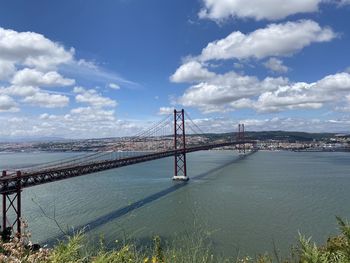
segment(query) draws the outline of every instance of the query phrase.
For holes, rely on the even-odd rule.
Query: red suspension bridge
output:
[[[174,113],[169,115],[149,128],[126,140],[119,142],[123,149],[128,149],[131,151],[114,151],[89,153],[61,160],[30,167],[24,167],[15,171],[2,171],[2,175],[0,178],[0,192],[2,195],[2,229],[10,228],[20,233],[21,231],[21,193],[24,188],[57,181],[107,170],[163,158],[174,156],[174,171],[173,180],[187,181],[190,178],[187,176],[186,155],[188,153],[205,150],[230,146],[234,146],[240,152],[245,153],[245,149],[246,145],[253,145],[255,150],[255,141],[245,139],[244,132],[244,124],[239,124],[238,129],[238,133],[232,135],[231,140],[209,142],[211,141],[203,139],[204,132],[190,117],[183,109],[179,111],[174,110]],[[191,131],[190,135],[186,136],[185,130],[185,126]],[[14,219],[11,222],[9,210],[12,210]]]

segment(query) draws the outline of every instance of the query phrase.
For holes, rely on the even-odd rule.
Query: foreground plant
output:
[[[337,236],[328,238],[327,243],[319,247],[309,239],[299,234],[299,244],[292,254],[291,259],[281,260],[277,255],[273,257],[267,254],[253,258],[249,256],[237,259],[220,259],[214,256],[210,248],[203,238],[192,237],[186,242],[180,242],[181,245],[173,243],[164,245],[160,237],[156,236],[153,240],[153,245],[148,248],[139,249],[133,244],[117,244],[115,249],[107,250],[101,240],[99,248],[93,253],[89,248],[82,232],[77,233],[65,241],[61,241],[54,247],[50,249],[41,248],[36,250],[34,246],[28,241],[30,236],[25,233],[20,237],[15,237],[8,241],[0,241],[0,262],[47,263],[113,263],[190,263],[212,263],[216,262],[235,263],[270,263],[274,262],[283,263],[350,263],[350,227],[349,223],[337,217],[338,222],[341,234]]]
[[[300,244],[299,248],[299,252],[300,262],[304,263],[331,263],[333,262],[346,263],[350,262],[350,227],[349,223],[342,220],[341,218],[337,217],[338,224],[341,232],[341,235],[334,237],[329,237],[325,245],[319,247],[314,243],[312,243],[310,238],[306,238],[300,234],[299,240]]]

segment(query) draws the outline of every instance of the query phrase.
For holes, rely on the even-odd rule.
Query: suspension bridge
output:
[[[21,198],[21,192],[25,188],[75,177],[149,161],[174,156],[174,171],[173,180],[188,181],[186,158],[187,153],[231,146],[235,147],[240,153],[245,153],[246,145],[253,145],[252,149],[255,149],[256,142],[245,138],[244,124],[238,124],[238,132],[232,133],[232,137],[228,140],[211,141],[205,138],[205,134],[202,130],[183,109],[179,111],[174,110],[173,114],[170,114],[147,129],[127,139],[121,140],[118,145],[123,151],[116,149],[107,152],[103,151],[88,153],[73,157],[34,166],[24,167],[15,171],[3,170],[0,179],[0,192],[2,195],[2,229],[10,228],[18,233],[21,233],[21,219],[22,215]],[[190,132],[186,137],[185,126]],[[10,216],[15,218],[11,221]]]

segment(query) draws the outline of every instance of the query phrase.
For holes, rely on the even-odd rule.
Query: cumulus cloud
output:
[[[34,69],[33,69],[26,68],[21,70],[17,71],[12,80],[12,84],[19,86],[49,87],[70,86],[75,84],[75,80],[62,77],[59,73],[55,71],[51,71],[44,73]]]
[[[128,136],[131,134],[135,134],[144,128],[149,123],[138,121],[125,121],[117,120],[113,111],[101,109],[97,111],[90,107],[72,109],[68,114],[60,115],[55,115],[46,113],[42,114],[37,117],[34,116],[29,118],[25,117],[20,118],[16,117],[5,117],[0,115],[0,121],[7,129],[0,130],[0,137],[4,137],[47,136],[54,136],[68,138],[91,138],[91,134],[96,134],[96,137]],[[338,132],[348,130],[350,123],[350,118],[314,119],[307,120],[299,118],[273,117],[267,118],[246,118],[242,119],[220,118],[210,118],[192,119],[204,132],[229,132],[236,131],[237,123],[244,123],[247,131],[278,130],[300,131],[321,132]]]
[[[268,77],[261,81],[257,78],[253,76],[242,75],[232,71],[224,74],[216,74],[215,77],[206,82],[201,82],[191,86],[185,92],[177,101],[179,103],[185,106],[199,107],[202,111],[207,112],[227,111],[232,110],[233,106],[229,104],[234,102],[235,108],[242,108],[251,105],[249,98],[260,95],[263,91],[271,91],[276,90],[279,86],[288,84],[288,80],[284,78],[274,78]]]
[[[160,107],[158,114],[161,115],[166,115],[170,114],[174,112],[174,108],[172,107]]]
[[[99,94],[96,90],[92,89],[86,89],[82,87],[75,87],[73,91],[77,94],[75,98],[77,102],[90,104],[91,106],[100,108],[101,107],[114,107],[118,104],[113,100],[107,97],[104,97]]]
[[[314,83],[293,82],[286,78],[280,77],[267,77],[263,79],[231,71],[224,73],[216,73],[209,69],[210,61],[215,60],[221,60],[236,59],[245,61],[249,59],[260,59],[269,58],[262,64],[272,72],[285,73],[289,70],[278,57],[291,55],[316,42],[327,42],[338,36],[331,28],[323,27],[311,20],[299,20],[299,21],[276,24],[271,24],[264,28],[245,34],[238,31],[232,33],[225,38],[209,43],[198,56],[190,56],[184,64],[180,66],[170,78],[171,82],[182,83],[191,83],[190,87],[175,101],[181,105],[199,108],[202,112],[223,112],[246,108],[253,109],[259,112],[270,112],[297,109],[314,109],[329,105],[334,101],[340,102],[345,91],[350,92],[346,80],[349,76],[346,72],[328,76],[321,80]],[[332,89],[338,92],[332,92],[324,83],[333,81]]]
[[[55,115],[55,118],[50,121],[52,123],[57,127],[61,127],[61,129],[68,137],[75,138],[91,138],[93,133],[96,137],[113,137],[134,134],[139,131],[144,127],[144,123],[137,124],[139,123],[128,121],[122,121],[117,119],[114,110],[109,110],[98,108],[87,106],[89,107],[81,107],[72,109],[68,114],[62,115]]]
[[[263,65],[270,70],[277,73],[284,73],[288,72],[289,68],[283,64],[282,60],[275,58],[270,58],[270,59],[266,61]]]
[[[42,89],[43,88],[70,86],[76,83],[74,79],[65,78],[56,70],[62,65],[74,62],[74,49],[67,49],[61,44],[52,41],[40,34],[32,32],[20,32],[0,27],[0,79],[5,86],[0,88],[0,96],[8,102],[6,105],[16,105],[10,109],[17,109],[18,105],[16,101],[34,106],[51,108],[68,106],[69,98],[63,95],[57,94],[53,91],[49,92]]]
[[[203,7],[198,14],[200,18],[204,18],[219,21],[229,18],[251,18],[257,20],[261,20],[265,19],[270,20],[275,20],[282,19],[293,14],[302,13],[314,12],[318,11],[319,6],[322,0],[309,0],[305,1],[301,0],[270,0],[266,1],[256,0],[252,0],[248,1],[244,0],[203,0]],[[344,2],[348,2],[348,0],[341,0]]]
[[[297,109],[316,109],[328,105],[339,108],[339,104],[346,104],[345,97],[350,91],[350,74],[346,72],[339,73],[327,76],[320,80],[314,83],[292,82],[289,79],[280,77],[276,78],[268,77],[260,81],[257,77],[239,74],[233,71],[222,74],[216,74],[212,72],[215,76],[210,79],[196,83],[189,87],[182,96],[177,99],[177,103],[187,106],[198,108],[204,112],[222,112],[245,108],[253,109],[259,112],[273,112]]]
[[[271,56],[289,56],[299,51],[313,43],[320,42],[328,42],[338,36],[330,27],[322,27],[317,23],[311,20],[300,20],[295,22],[289,22],[277,24],[270,24],[265,28],[259,29],[247,34],[237,31],[233,32],[225,38],[210,43],[203,49],[201,55],[197,58],[201,61],[229,59],[242,59],[253,58],[260,59]]]
[[[37,92],[32,95],[28,96],[27,96],[22,100],[23,102],[28,103],[32,105],[46,108],[50,108],[63,107],[67,106],[69,102],[69,98],[66,96],[58,94],[51,94],[44,92]]]
[[[70,115],[66,115],[66,119],[70,119],[73,116],[79,116],[80,120],[85,121],[90,121],[94,122],[99,121],[115,121],[115,115],[114,110],[108,110],[98,109],[91,107],[78,107],[80,108],[75,108],[70,111]]]
[[[69,62],[73,60],[74,53],[74,49],[67,50],[60,44],[52,41],[37,33],[31,32],[18,32],[13,30],[5,29],[0,27],[0,59],[6,61],[43,69],[53,68],[60,64]]]
[[[15,67],[13,63],[6,61],[4,61],[0,60],[0,81],[2,80],[6,80],[11,77],[11,76],[15,71]]]
[[[336,111],[345,112],[350,112],[350,94],[348,95],[346,95],[345,98],[345,103],[342,105],[338,105],[335,109]]]
[[[60,87],[69,87],[75,84],[75,79],[65,77],[65,75],[73,76],[83,80],[87,80],[106,84],[113,89],[119,89],[118,83],[125,85],[138,85],[123,78],[117,74],[102,68],[95,62],[75,58],[73,48],[65,48],[62,44],[53,41],[40,34],[32,32],[18,32],[0,27],[0,112],[12,112],[19,111],[19,105],[29,105],[37,107],[48,108],[64,107],[69,105],[71,93],[65,89],[65,93],[58,91]],[[87,138],[95,135],[99,137],[118,136],[133,133],[144,127],[144,123],[140,124],[125,121],[121,121],[116,118],[115,111],[104,107],[113,107],[117,105],[116,101],[104,96],[94,89],[87,89],[76,86],[73,90],[76,102],[87,104],[85,106],[71,109],[65,114],[42,113],[37,116],[25,117],[0,117],[1,122],[9,129],[0,131],[0,136],[60,136],[70,138]],[[31,114],[30,110],[27,114]]]
[[[13,99],[7,95],[1,95],[0,93],[0,112],[14,112],[19,111],[19,107],[18,109],[17,105]]]
[[[114,110],[105,110],[100,108],[86,107],[72,108],[67,114],[55,114],[43,113],[37,116],[25,117],[10,117],[0,116],[0,122],[8,128],[0,130],[0,138],[9,137],[22,137],[33,136],[37,137],[44,136],[51,136],[67,138],[79,138],[77,139],[96,137],[107,137],[124,136],[137,133],[147,125],[145,122],[131,121],[122,121],[117,119]]]
[[[21,102],[36,106],[48,108],[64,107],[68,105],[69,99],[67,96],[58,94],[51,94],[48,92],[41,89],[40,87],[46,87],[69,86],[76,82],[72,79],[68,79],[64,78],[58,73],[54,71],[50,71],[46,73],[41,72],[35,69],[26,68],[16,72],[11,81],[12,85],[8,87],[4,88],[0,88],[0,94],[9,95],[23,98]]]
[[[214,73],[210,72],[205,68],[199,62],[195,61],[190,61],[180,66],[176,71],[170,78],[171,81],[176,83],[185,82],[189,83],[194,82],[204,81],[211,78],[215,75]]]
[[[39,117],[40,120],[46,120],[55,119],[58,117],[55,115],[51,114],[51,115],[47,113],[42,113],[44,114],[40,114]]]
[[[12,86],[0,89],[0,94],[5,94],[15,96],[23,97],[32,96],[36,93],[40,92],[40,90],[38,87],[28,86],[18,86],[12,85]]]
[[[0,79],[2,86],[0,89],[0,95],[9,96],[16,102],[26,103],[33,106],[48,107],[53,108],[67,106],[69,102],[69,98],[63,94],[58,92],[56,88],[73,86],[76,83],[75,79],[63,77],[66,74],[86,80],[103,83],[110,83],[109,88],[117,89],[120,87],[115,83],[122,83],[126,85],[136,85],[136,83],[126,80],[113,72],[108,71],[100,67],[97,63],[82,59],[75,58],[75,52],[73,48],[67,48],[57,42],[53,41],[38,33],[32,32],[20,32],[0,27]],[[76,95],[76,100],[79,102],[87,103],[96,107],[109,106],[116,107],[116,102],[108,98],[103,97],[95,91],[91,90],[87,90],[80,94]],[[43,88],[51,88],[50,92]]]

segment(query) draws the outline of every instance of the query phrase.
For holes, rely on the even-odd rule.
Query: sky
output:
[[[279,130],[321,132],[350,132],[350,0],[146,0],[68,0],[52,1],[0,0],[0,120],[2,125],[0,140],[8,139],[45,137],[78,138],[108,137],[132,135],[176,109],[184,108],[204,132],[225,132],[234,131],[238,123],[244,123],[247,130]]]

